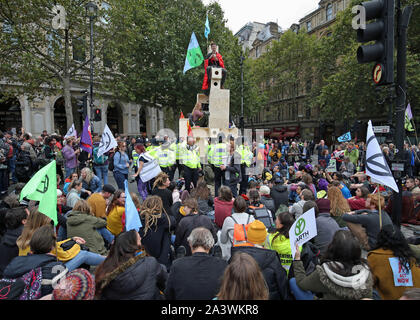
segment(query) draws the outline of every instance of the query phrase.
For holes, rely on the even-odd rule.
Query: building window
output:
[[[328,21],[332,20],[332,13],[333,15],[332,5],[333,4],[329,3],[326,8],[326,21]]]
[[[306,118],[309,119],[311,118],[311,108],[310,107],[306,107],[306,111],[305,109],[306,113]]]
[[[310,78],[309,80],[306,81],[306,93],[308,94],[311,90],[312,86],[312,82]]]
[[[258,58],[261,54],[260,46],[259,48],[257,45],[256,50],[256,57]]]
[[[307,32],[310,32],[312,30],[311,21],[308,21],[306,22]]]

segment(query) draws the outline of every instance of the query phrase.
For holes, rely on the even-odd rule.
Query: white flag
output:
[[[74,122],[64,137],[65,139],[73,136],[76,138],[77,138],[77,134],[74,124]]]
[[[97,155],[99,157],[103,155],[103,154],[116,147],[117,146],[117,142],[114,137],[111,131],[107,125],[106,123],[103,133],[101,137],[101,140],[99,144],[99,147]]]
[[[367,144],[366,159],[366,175],[370,176],[372,182],[381,184],[389,187],[398,193],[399,191],[398,187],[395,181],[391,171],[385,159],[381,149],[375,136],[373,130],[372,124],[370,119],[368,123],[367,135],[367,139],[366,146]]]

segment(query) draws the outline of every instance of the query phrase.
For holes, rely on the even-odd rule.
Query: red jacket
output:
[[[209,60],[214,60],[212,59],[205,59],[204,62],[204,66],[205,72],[202,86],[202,90],[207,90],[208,88],[208,81],[207,68],[209,64]],[[219,64],[221,68],[225,68],[223,59],[221,55],[217,52],[216,55],[219,61]]]
[[[231,215],[233,206],[233,200],[230,202],[228,202],[221,200],[217,197],[214,199],[215,217],[215,224],[220,228],[222,228],[225,218]]]

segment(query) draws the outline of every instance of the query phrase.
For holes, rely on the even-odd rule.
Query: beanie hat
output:
[[[95,282],[93,277],[87,270],[82,268],[78,268],[68,273],[66,277],[60,281],[53,291],[52,296],[52,300],[93,300],[95,292]]]
[[[109,193],[114,194],[116,190],[115,190],[114,186],[113,186],[109,184],[105,184],[102,189],[104,192],[108,192]]]
[[[264,185],[260,187],[260,194],[263,195],[269,195],[270,193],[270,188],[268,186]]]
[[[247,234],[247,238],[249,242],[257,244],[261,244],[261,243],[265,242],[267,235],[267,231],[265,226],[264,223],[258,220],[254,220],[253,222],[249,224]]]
[[[318,199],[316,202],[317,205],[320,213],[329,213],[330,211],[330,200],[328,199]]]

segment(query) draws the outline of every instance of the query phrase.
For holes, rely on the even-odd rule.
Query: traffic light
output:
[[[101,109],[99,108],[94,108],[94,121],[101,121]]]
[[[77,99],[77,105],[79,108],[78,107],[77,111],[82,114],[83,119],[85,119],[87,115],[87,103],[88,93],[86,93],[81,99]]]
[[[375,62],[372,74],[375,84],[380,85],[390,84],[394,82],[394,8],[394,0],[374,0],[361,3],[365,14],[366,22],[366,27],[357,29],[357,41],[363,43],[374,41],[374,43],[366,45],[361,45],[357,50],[357,58],[359,63]],[[367,23],[367,21],[374,20],[373,22]]]

